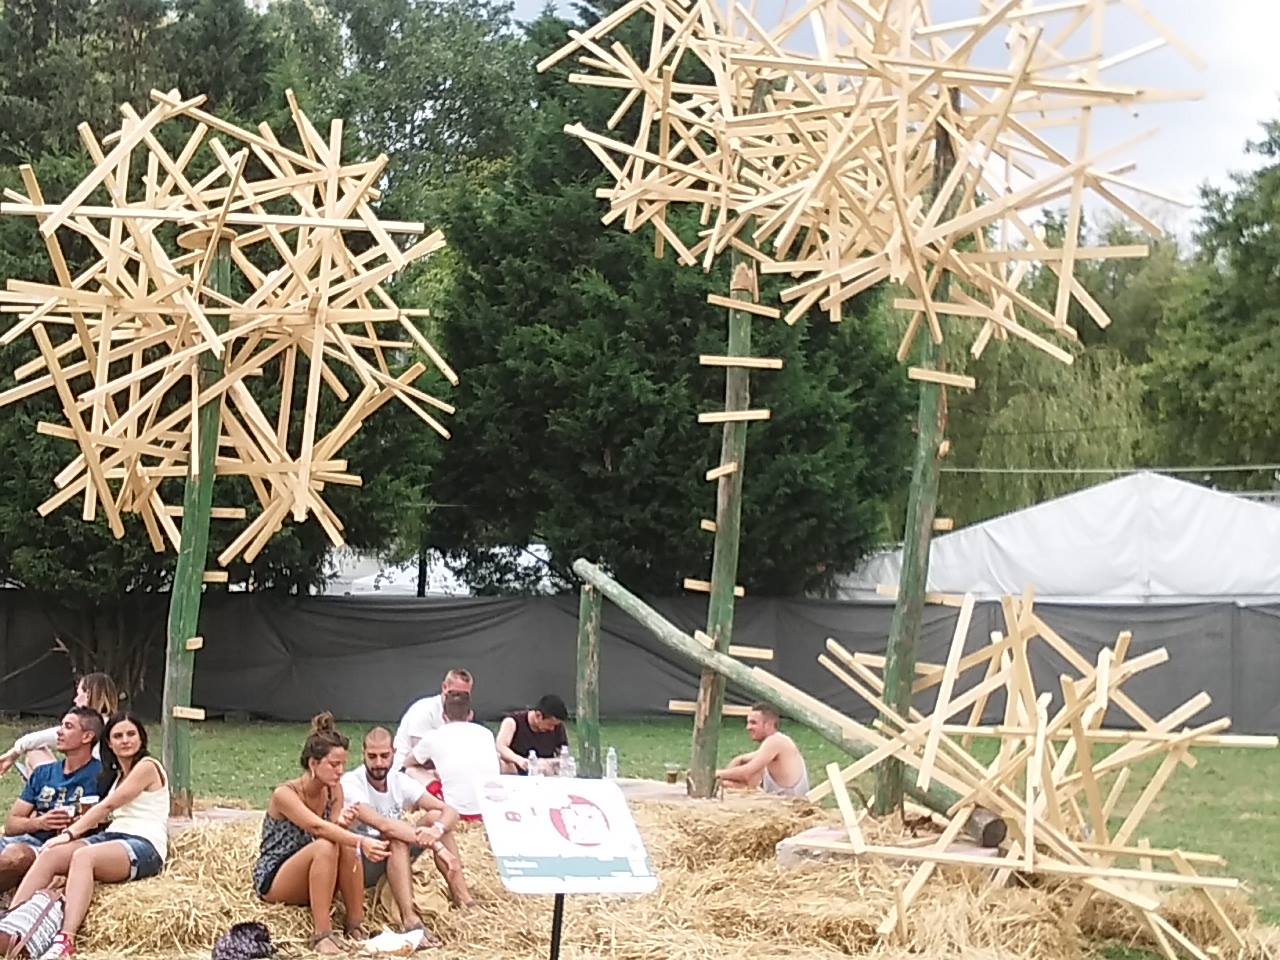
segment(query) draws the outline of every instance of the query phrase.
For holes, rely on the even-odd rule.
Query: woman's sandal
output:
[[[322,944],[327,942],[336,949],[331,953],[338,954],[345,954],[348,952],[345,947],[340,941],[334,931],[330,930],[323,933],[315,934],[309,938],[308,943],[309,948],[318,953],[323,952],[319,949]]]
[[[422,931],[423,937],[419,945],[418,950],[436,949],[443,946],[442,941],[437,937],[426,927],[425,923],[420,922],[405,929],[404,933],[410,933],[416,931]]]
[[[357,942],[363,942],[369,939],[369,934],[362,924],[358,924],[344,929],[344,936],[348,939]]]

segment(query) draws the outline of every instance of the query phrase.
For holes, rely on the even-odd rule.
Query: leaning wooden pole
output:
[[[723,425],[720,466],[734,465],[734,469],[718,479],[716,525],[706,633],[711,637],[716,651],[726,655],[731,645],[740,548],[743,483],[748,422],[730,420]],[[724,678],[712,669],[702,670],[695,713],[688,786],[691,797],[711,797],[714,792],[725,685]],[[730,297],[736,301],[754,302],[757,296],[757,278],[754,265],[735,249]],[[751,352],[751,315],[744,310],[728,310],[728,356],[749,357]],[[749,369],[729,366],[726,370],[725,412],[745,412],[749,406]]]
[[[221,429],[221,396],[208,401],[198,409],[196,431],[198,451],[194,451],[185,483],[180,547],[170,592],[162,715],[163,761],[169,775],[172,816],[190,817],[192,809],[190,719],[174,715],[190,708],[195,647],[187,642],[197,635],[208,546],[215,476],[215,461]],[[219,293],[232,294],[230,243],[223,237],[208,242],[218,244],[210,267],[210,287]],[[201,392],[215,385],[224,374],[223,363],[210,350],[200,354],[196,382]]]
[[[942,385],[923,380],[919,384],[916,442],[904,531],[902,567],[887,648],[885,672],[885,701],[902,716],[909,715],[912,697],[917,641],[921,628],[927,583],[930,546],[936,513],[945,416]],[[902,806],[905,767],[896,756],[877,766],[876,813],[882,816]],[[955,167],[954,144],[941,121],[936,125],[932,193],[936,197]],[[934,371],[940,367],[940,345],[926,332],[916,338],[921,344],[918,366]],[[938,301],[948,300],[950,272],[942,272],[935,296]],[[959,110],[957,90],[951,93],[952,109]]]
[[[580,558],[573,563],[573,570],[584,582],[594,587],[644,628],[665,647],[704,669],[712,670],[754,698],[771,704],[791,718],[812,730],[854,759],[859,759],[871,752],[872,748],[855,737],[856,726],[852,721],[840,725],[825,713],[820,713],[800,700],[761,680],[758,673],[731,657],[706,647],[665,619],[655,610],[589,561]],[[973,817],[965,830],[985,846],[995,846],[1004,840],[1007,829],[1003,821],[981,810],[982,815]],[[910,785],[908,792],[922,804],[939,813],[945,813],[961,799],[955,792],[935,783],[927,792]]]
[[[603,774],[599,712],[599,652],[601,621],[603,601],[599,590],[589,584],[581,586],[577,652],[576,706],[575,713],[578,748],[577,768],[579,776],[598,779]]]

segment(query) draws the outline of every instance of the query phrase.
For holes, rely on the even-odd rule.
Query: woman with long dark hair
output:
[[[327,955],[346,953],[333,931],[331,913],[335,892],[340,893],[346,909],[346,934],[350,939],[365,940],[363,925],[364,903],[363,872],[357,860],[358,855],[376,863],[386,859],[390,851],[388,842],[348,830],[354,816],[346,810],[341,782],[347,763],[348,739],[336,729],[332,715],[326,712],[315,717],[300,757],[302,775],[279,786],[273,793],[263,823],[259,858],[252,873],[255,890],[265,902],[310,907],[313,923],[312,949]]]
[[[161,871],[167,852],[167,823],[169,812],[168,779],[161,764],[149,755],[146,729],[134,714],[124,713],[112,716],[101,738],[102,775],[98,787],[105,796],[62,832],[47,841],[13,897],[15,908],[61,875],[66,877],[64,923],[44,958],[70,957],[75,954],[74,938],[88,911],[96,882],[117,883],[154,876]],[[92,834],[110,818],[111,822],[104,832]]]
[[[0,776],[19,764],[25,779],[29,770],[56,759],[53,752],[55,748],[58,726],[29,732],[18,738],[9,750],[0,756]],[[115,683],[110,676],[104,673],[96,672],[85,675],[78,681],[73,706],[78,707],[90,707],[100,714],[105,722],[118,711],[121,698]],[[95,747],[95,757],[99,753]]]

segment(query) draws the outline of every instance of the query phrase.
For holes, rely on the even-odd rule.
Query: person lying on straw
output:
[[[359,942],[367,939],[364,929],[364,878],[360,857],[379,863],[390,855],[388,842],[349,831],[350,816],[344,817],[344,796],[341,780],[346,770],[349,742],[335,727],[332,715],[327,712],[314,717],[300,757],[303,775],[276,788],[269,802],[262,829],[259,858],[253,871],[254,888],[265,902],[310,907],[313,923],[312,947],[319,953],[332,955],[346,952],[332,930],[331,912],[335,891],[341,894],[346,912],[346,936]]]
[[[64,916],[61,930],[41,957],[53,959],[75,956],[75,936],[87,915],[96,882],[118,883],[155,876],[161,872],[167,852],[167,824],[170,804],[167,777],[161,764],[148,754],[148,739],[144,725],[130,712],[114,715],[102,735],[99,789],[106,796],[60,833],[46,841],[12,900],[15,907],[27,901],[38,891],[46,888],[58,877],[66,876]],[[103,832],[93,833],[110,818],[111,822]]]
[[[727,786],[759,788],[769,795],[802,797],[807,794],[809,787],[805,761],[794,741],[779,730],[780,716],[771,705],[758,703],[751,707],[746,719],[746,729],[749,737],[759,745],[756,751],[736,757],[730,762],[729,766],[716,772],[717,778]]]
[[[52,752],[56,746],[59,726],[33,731],[19,737],[10,749],[0,756],[0,777],[17,765],[23,779],[27,779],[33,769],[41,765],[53,762],[56,758]],[[119,709],[120,697],[114,681],[106,673],[90,673],[81,678],[77,684],[73,707],[90,707],[101,715],[104,724]],[[99,750],[96,741],[93,748],[93,757],[99,758]]]
[[[402,771],[392,769],[394,751],[391,733],[381,726],[372,728],[363,740],[363,765],[346,773],[341,780],[346,806],[345,816],[352,831],[387,840],[391,849],[387,861],[364,860],[364,886],[371,889],[385,874],[404,930],[426,929],[415,907],[412,894],[412,863],[427,849],[432,850],[437,868],[445,879],[454,903],[464,907],[475,906],[463,874],[460,855],[453,833],[459,814]],[[417,815],[415,823],[406,822],[406,818]]]

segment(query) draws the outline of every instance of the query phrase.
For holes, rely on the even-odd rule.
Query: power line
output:
[[[967,474],[1049,475],[1129,475],[1148,472],[1162,474],[1215,473],[1280,471],[1280,462],[1271,464],[1168,467],[1100,468],[1078,467],[1050,468],[1020,467],[941,467],[941,472]]]

